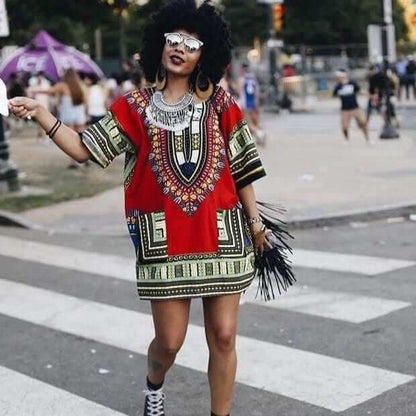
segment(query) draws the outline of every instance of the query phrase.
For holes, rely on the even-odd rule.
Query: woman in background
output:
[[[87,74],[84,79],[84,82],[87,88],[87,106],[88,124],[93,124],[97,122],[104,117],[107,111],[107,102],[109,97],[109,93],[108,89],[99,82],[99,78],[93,74]]]
[[[51,87],[46,89],[33,88],[34,93],[45,93],[59,96],[59,108],[58,106],[59,119],[66,125],[77,132],[82,132],[85,128],[87,119],[86,110],[86,96],[82,84],[82,82],[77,72],[70,67],[65,73],[62,80]],[[68,168],[73,169],[79,168],[80,164],[71,159],[71,161]]]

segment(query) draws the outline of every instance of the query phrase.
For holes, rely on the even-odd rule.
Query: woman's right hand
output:
[[[36,100],[30,98],[24,97],[16,97],[8,101],[8,106],[11,113],[20,118],[35,117],[41,106]]]

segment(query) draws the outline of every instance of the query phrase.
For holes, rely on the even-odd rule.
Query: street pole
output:
[[[385,94],[386,109],[385,122],[380,137],[382,139],[389,139],[400,138],[396,128],[391,124],[391,104],[390,97],[391,93],[390,80],[388,76],[389,63],[388,34],[389,25],[393,24],[392,15],[392,0],[380,0],[381,2],[382,18],[381,27],[383,63],[383,72],[386,85],[383,94]]]
[[[103,54],[102,41],[102,32],[101,28],[97,28],[94,33],[95,41],[95,60],[101,63]]]
[[[306,102],[307,90],[306,78],[307,74],[307,54],[306,45],[302,44],[300,49],[301,55],[301,61],[302,81],[302,86],[301,91],[302,89],[302,103],[304,106]]]
[[[275,76],[276,72],[276,52],[274,47],[269,42],[269,84],[273,91],[272,96],[275,99],[277,99],[276,94],[276,80]],[[273,4],[269,4],[269,18],[268,22],[269,30],[269,39],[273,41],[276,37],[273,25]],[[275,104],[273,102],[269,104]]]
[[[279,54],[278,48],[281,47],[280,43],[276,37],[276,32],[274,22],[274,16],[273,7],[278,4],[282,4],[284,0],[257,0],[258,3],[266,5],[268,8],[268,30],[269,38],[267,42],[268,51],[269,67],[269,88],[271,93],[269,95],[269,104],[274,105],[278,100],[278,90],[276,77],[277,65],[277,61]]]

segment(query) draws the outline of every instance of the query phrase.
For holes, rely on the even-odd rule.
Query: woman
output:
[[[150,300],[156,336],[149,346],[147,384],[144,415],[165,415],[163,387],[165,377],[184,341],[189,319],[191,298],[202,297],[209,354],[208,374],[211,396],[211,415],[223,416],[230,415],[237,363],[235,345],[240,294],[247,289],[254,277],[254,255],[270,245],[256,206],[252,182],[265,175],[253,140],[240,110],[231,96],[220,87],[216,87],[231,59],[230,35],[222,17],[208,1],[198,8],[193,0],[174,0],[156,14],[145,30],[141,64],[147,80],[156,83],[156,88],[146,88],[129,93],[115,102],[105,117],[80,135],[58,121],[33,100],[22,98],[12,100],[10,106],[13,113],[21,117],[34,116],[61,149],[80,163],[90,159],[105,167],[120,153],[126,152],[125,179],[125,197],[127,224],[137,252],[137,287],[140,298]]]
[[[51,84],[49,80],[47,79],[42,71],[41,71],[29,79],[29,86],[27,90],[27,95],[34,98],[37,101],[45,108],[48,110],[50,109],[50,98],[48,94],[42,93],[33,93],[33,89],[46,89],[50,88]],[[49,141],[45,134],[44,130],[38,125],[37,138],[43,143],[49,143]]]
[[[84,79],[84,82],[87,87],[87,107],[88,123],[93,124],[97,122],[104,117],[107,111],[106,106],[107,101],[109,96],[108,90],[104,86],[100,84],[97,76],[93,74],[87,74]]]
[[[49,88],[33,88],[33,92],[38,93],[44,93],[59,96],[60,103],[58,108],[59,118],[62,122],[64,124],[77,132],[81,132],[85,129],[86,121],[86,98],[80,77],[74,69],[68,68],[64,74],[62,81],[57,83]],[[79,164],[72,159],[68,167],[72,169],[78,168]]]

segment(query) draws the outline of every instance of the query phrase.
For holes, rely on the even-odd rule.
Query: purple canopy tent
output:
[[[78,72],[91,73],[95,74],[100,78],[104,76],[103,72],[92,60],[89,56],[79,51],[72,47],[62,44],[47,33],[43,30],[38,32],[31,42],[27,46],[20,48],[14,53],[3,61],[0,66],[0,78],[6,83],[13,72],[25,72],[34,73],[43,71],[47,77],[54,81],[58,81],[62,76],[67,68],[73,68]]]

